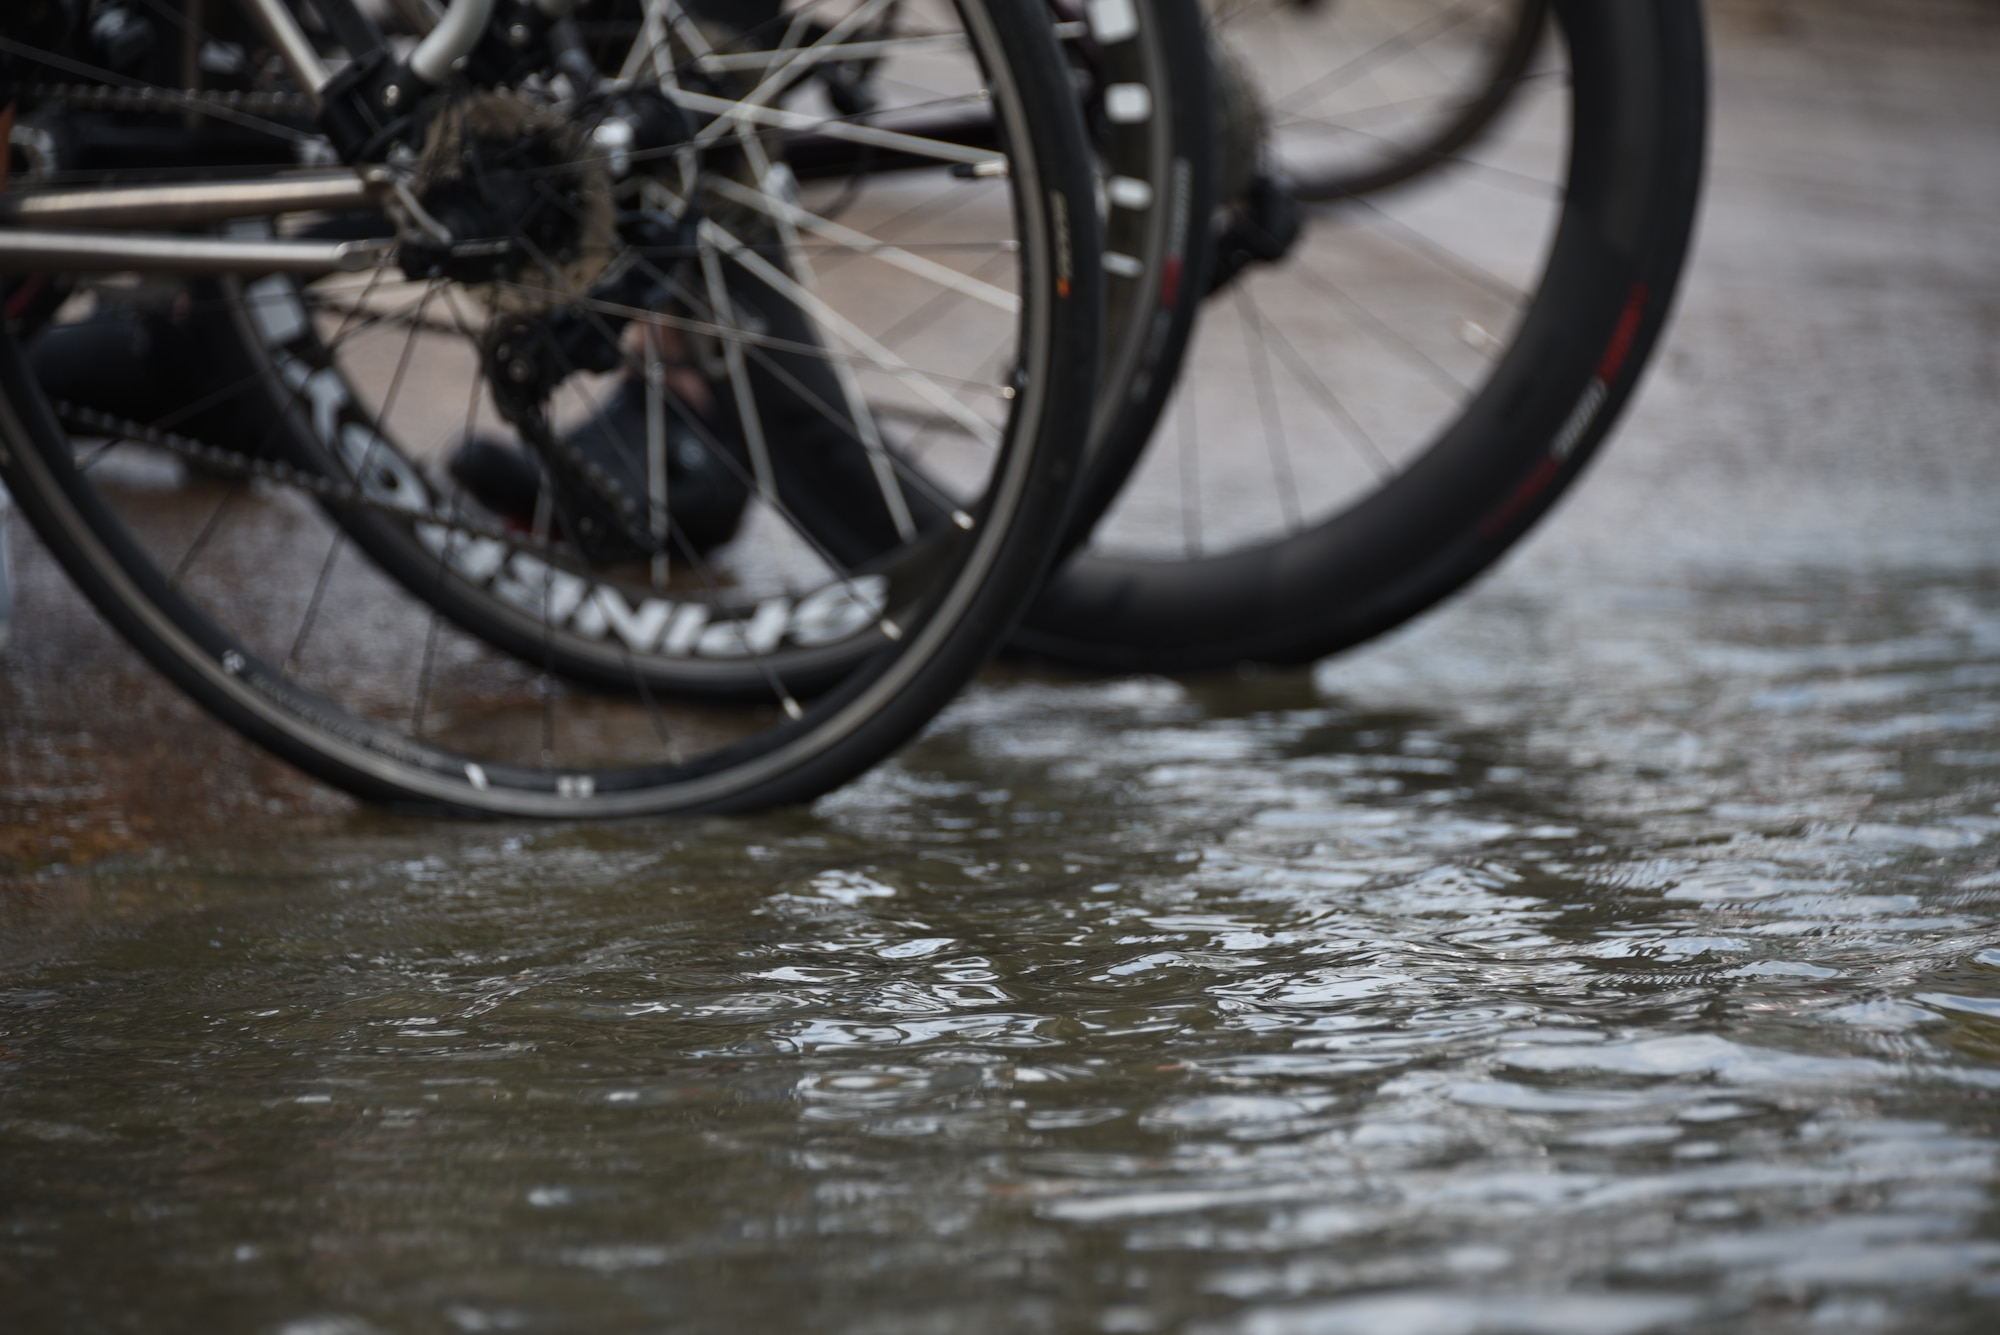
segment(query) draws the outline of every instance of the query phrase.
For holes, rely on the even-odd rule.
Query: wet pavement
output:
[[[419,823],[356,809],[226,738],[131,661],[17,533],[22,586],[0,710],[0,1307],[9,1329],[361,1331],[640,1330],[1391,1332],[1982,1331],[2000,1321],[2000,523],[2000,171],[1993,170],[2000,16],[1989,4],[1730,4],[1721,14],[1716,164],[1701,251],[1676,334],[1637,412],[1593,476],[1502,573],[1419,626],[1313,671],[1207,682],[1081,681],[999,670],[896,762],[809,810],[747,820],[569,829]]]

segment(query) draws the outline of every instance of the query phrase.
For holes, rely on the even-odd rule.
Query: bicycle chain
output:
[[[56,103],[87,110],[170,112],[214,108],[255,116],[312,118],[312,107],[305,97],[292,93],[234,91],[187,91],[152,85],[124,88],[90,84],[30,84],[16,86],[15,95],[28,103]]]
[[[66,430],[103,436],[114,441],[144,444],[166,451],[206,470],[246,480],[259,479],[298,489],[328,504],[361,508],[387,514],[405,522],[423,518],[481,538],[496,540],[517,548],[522,546],[519,535],[459,514],[414,513],[411,509],[373,497],[362,487],[342,482],[275,460],[261,459],[64,401],[53,405],[56,416]]]

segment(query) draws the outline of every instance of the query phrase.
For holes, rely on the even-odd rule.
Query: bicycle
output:
[[[1096,668],[1173,672],[1316,660],[1403,624],[1489,569],[1571,486],[1620,417],[1664,329],[1690,240],[1700,189],[1706,129],[1706,65],[1699,0],[1372,0],[1319,5],[1213,0],[1218,38],[1241,48],[1231,160],[1252,166],[1224,187],[1234,213],[1223,233],[1222,288],[1210,301],[1155,443],[1079,553],[1053,579],[1012,640],[1016,648]]]
[[[648,10],[647,78],[601,78],[566,4],[454,0],[432,31],[403,44],[345,0],[314,0],[319,24],[281,0],[239,0],[232,26],[182,29],[180,91],[79,56],[53,0],[10,14],[0,40],[30,161],[0,204],[0,267],[16,273],[0,355],[0,473],[50,550],[120,632],[212,714],[309,772],[374,801],[483,814],[596,817],[757,807],[806,799],[856,775],[908,738],[989,656],[1048,563],[1091,412],[1100,304],[1097,213],[1081,122],[1047,16],[1023,0],[940,6],[866,0],[825,13],[826,27],[720,50],[691,13]],[[21,341],[106,302],[142,303],[160,282],[245,331],[241,383],[270,398],[263,438],[238,450],[41,396]],[[553,480],[525,531],[477,514],[413,464],[485,430],[508,432],[548,462]],[[758,541],[704,551],[669,521],[674,449],[691,441],[757,500]],[[577,435],[616,381],[640,386],[648,440],[643,477],[593,472]],[[871,497],[874,513],[810,513],[828,466],[761,428],[773,404],[862,446],[845,494]],[[890,75],[899,103],[860,119],[831,104],[817,68],[859,65]],[[183,175],[117,158],[129,119],[158,116],[163,101],[185,124],[157,141],[187,149]],[[857,153],[894,161],[870,213],[826,216]],[[978,108],[982,136],[931,137],[896,127],[896,111]],[[855,227],[928,209],[957,227],[913,243]],[[96,159],[62,138],[97,113]],[[201,235],[135,230],[200,224]]]

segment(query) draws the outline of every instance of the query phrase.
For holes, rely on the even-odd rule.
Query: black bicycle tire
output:
[[[1192,672],[1252,663],[1305,663],[1362,643],[1426,611],[1482,574],[1541,519],[1588,465],[1626,408],[1666,324],[1690,243],[1701,185],[1707,124],[1706,54],[1699,0],[1639,0],[1617,5],[1555,0],[1554,15],[1572,54],[1576,85],[1570,188],[1552,258],[1520,333],[1481,392],[1420,460],[1372,497],[1292,537],[1216,556],[1159,562],[1080,553],[1053,579],[1010,642],[1019,650],[1101,670]]]
[[[0,331],[0,470],[30,523],[84,594],[153,665],[218,719],[297,767],[368,801],[447,814],[591,818],[760,809],[808,800],[870,768],[920,729],[991,656],[1044,574],[1065,518],[1093,399],[1102,302],[1090,162],[1052,34],[1027,0],[985,0],[964,7],[1006,69],[987,72],[1018,85],[1010,98],[1020,190],[1024,290],[1045,295],[1027,303],[1036,346],[1017,396],[1014,445],[1001,468],[989,520],[966,540],[933,620],[900,632],[792,722],[691,765],[655,765],[627,773],[583,774],[470,765],[460,756],[349,714],[244,657],[230,635],[172,585],[74,465],[68,437],[38,389],[13,331]]]

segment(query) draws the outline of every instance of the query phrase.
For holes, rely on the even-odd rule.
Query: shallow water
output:
[[[2000,1305],[2000,1228],[1993,1223],[2000,1002],[2000,586],[1825,578],[1761,587],[1607,588],[1548,607],[1490,590],[1482,608],[1349,667],[1206,686],[994,679],[900,762],[808,812],[748,822],[571,830],[411,825],[365,816],[296,847],[45,873],[10,904],[0,1079],[0,1287],[20,1329],[527,1330],[614,1329],[1528,1331],[1985,1329]],[[1391,708],[1373,672],[1422,692],[1416,661],[1461,683],[1452,709]],[[1567,652],[1484,659],[1502,630]]]

